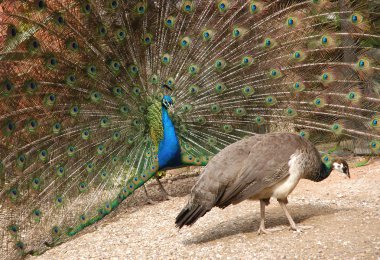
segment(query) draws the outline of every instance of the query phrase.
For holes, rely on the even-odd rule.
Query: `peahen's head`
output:
[[[172,107],[174,102],[173,101],[172,97],[167,95],[165,95],[162,100],[162,104],[164,108],[165,107],[167,109],[173,108]]]
[[[333,169],[338,171],[346,175],[350,178],[349,167],[346,161],[342,159],[336,159],[335,161],[334,159],[332,166],[333,164]]]

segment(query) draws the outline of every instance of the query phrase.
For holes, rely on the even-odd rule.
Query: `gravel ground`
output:
[[[259,203],[255,201],[246,201],[223,210],[215,208],[198,221],[194,226],[178,231],[174,224],[175,217],[186,203],[188,194],[197,177],[182,173],[183,178],[172,182],[167,178],[164,184],[168,191],[176,197],[172,200],[159,202],[154,205],[147,205],[141,191],[136,194],[107,218],[70,241],[54,248],[37,257],[28,257],[33,260],[48,259],[204,259],[363,259],[380,259],[380,160],[378,159],[365,166],[351,170],[352,179],[348,179],[334,171],[331,177],[321,183],[301,180],[294,192],[289,197],[289,210],[296,222],[313,227],[301,233],[289,231],[287,220],[277,202],[273,199],[267,210],[267,228],[284,227],[282,231],[266,235],[256,235],[259,224]],[[160,199],[156,183],[152,182],[147,186],[154,199]]]

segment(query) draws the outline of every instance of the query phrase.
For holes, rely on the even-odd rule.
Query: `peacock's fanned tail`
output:
[[[15,258],[27,253],[38,253],[61,242],[104,217],[158,171],[157,145],[163,134],[160,119],[160,103],[163,95],[169,95],[176,101],[171,117],[181,144],[183,164],[205,165],[210,157],[229,144],[251,134],[278,131],[296,132],[315,143],[336,149],[342,146],[353,148],[361,147],[365,154],[378,154],[380,149],[380,116],[379,49],[380,43],[379,6],[375,1],[277,0],[273,1],[229,0],[127,0],[2,0],[0,6],[0,259]]]

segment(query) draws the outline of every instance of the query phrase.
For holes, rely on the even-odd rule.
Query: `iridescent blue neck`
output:
[[[180,146],[175,130],[174,126],[169,116],[167,109],[164,107],[162,107],[162,121],[164,133],[164,136],[160,143],[159,142],[158,157],[159,169],[163,169],[168,168],[179,166],[181,165],[181,150]]]
[[[318,175],[312,180],[318,182],[323,180],[327,178],[330,174],[332,171],[332,165],[330,164],[326,165],[325,163],[321,162],[320,169]]]

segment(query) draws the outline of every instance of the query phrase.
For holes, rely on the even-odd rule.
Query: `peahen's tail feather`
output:
[[[162,95],[171,95],[176,102],[171,117],[181,144],[183,164],[205,165],[212,156],[229,144],[253,133],[280,131],[298,132],[306,138],[329,149],[343,146],[359,148],[367,155],[379,154],[380,148],[380,115],[379,51],[380,41],[379,6],[376,1],[278,0],[273,1],[229,0],[105,0],[2,0],[0,4],[0,238],[0,258],[11,258],[29,252],[39,252],[68,238],[107,214],[158,171],[157,147],[162,134],[160,112]]]
[[[193,225],[196,221],[207,213],[211,209],[208,209],[202,205],[200,205],[188,204],[179,214],[176,218],[175,225],[180,229],[185,225],[189,226]]]

